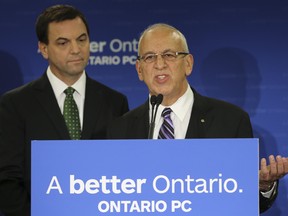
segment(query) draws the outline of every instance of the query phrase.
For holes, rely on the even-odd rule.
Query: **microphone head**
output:
[[[161,94],[159,94],[156,99],[156,103],[159,105],[162,103],[163,99],[163,95]]]
[[[150,98],[150,102],[153,107],[156,103],[157,99],[158,98],[154,95],[152,95]]]

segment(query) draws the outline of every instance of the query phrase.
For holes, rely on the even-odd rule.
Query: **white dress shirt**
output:
[[[80,78],[71,86],[75,89],[73,96],[78,108],[80,121],[81,129],[83,128],[83,124],[84,106],[85,95],[86,83],[86,75],[85,71],[84,71]],[[60,109],[62,114],[63,114],[63,110],[64,102],[66,95],[63,91],[69,86],[53,74],[50,68],[48,66],[47,73],[48,78],[53,90]]]
[[[171,119],[173,123],[174,127],[174,135],[175,139],[183,139],[185,138],[189,123],[191,115],[192,108],[194,100],[194,95],[192,89],[188,86],[186,91],[173,105],[169,106],[172,110],[171,115]],[[166,107],[160,104],[156,115],[155,122],[155,126],[154,130],[153,139],[157,139],[158,137],[159,131],[163,122],[163,117],[161,117],[162,112]],[[151,118],[151,111],[150,113],[150,120]],[[151,103],[150,105],[150,111],[151,109]]]

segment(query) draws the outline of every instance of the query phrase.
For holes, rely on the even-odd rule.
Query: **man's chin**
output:
[[[82,74],[83,70],[84,72],[85,67],[81,64],[82,65],[74,66],[69,68],[70,73],[73,74],[77,75]]]

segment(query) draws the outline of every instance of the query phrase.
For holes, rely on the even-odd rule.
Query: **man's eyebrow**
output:
[[[60,37],[56,39],[56,41],[63,40],[69,41],[69,39],[64,37]],[[84,33],[82,34],[76,38],[78,39],[84,36],[87,36],[87,33]]]
[[[63,40],[64,40],[68,41],[69,39],[62,37],[60,37],[56,39],[56,41]]]
[[[84,36],[88,37],[86,36],[88,36],[87,33],[84,33],[77,37],[77,39],[78,39]]]
[[[143,56],[149,54],[156,54],[156,53],[152,51],[148,51],[144,53]],[[166,49],[163,51],[158,53],[165,53],[173,50],[169,48],[170,49]]]

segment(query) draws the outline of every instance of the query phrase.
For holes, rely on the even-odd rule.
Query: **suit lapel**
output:
[[[207,125],[210,121],[207,117],[206,113],[209,111],[209,105],[203,96],[199,95],[194,89],[192,89],[194,94],[194,102],[190,119],[186,135],[186,138],[205,138],[206,136],[206,131]]]
[[[46,74],[46,72],[39,80],[35,82],[34,87],[35,96],[41,105],[44,111],[49,117],[56,130],[59,134],[59,139],[70,139],[69,135],[63,116],[61,112],[50,83]]]
[[[95,128],[95,125],[97,120],[97,115],[101,115],[101,111],[105,105],[104,103],[106,99],[102,97],[104,96],[101,92],[102,90],[92,83],[92,80],[87,76],[85,97],[84,108],[83,125],[82,138],[80,139],[91,139],[91,135],[93,132],[93,128]]]

